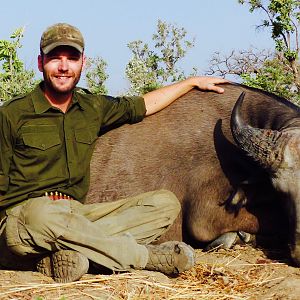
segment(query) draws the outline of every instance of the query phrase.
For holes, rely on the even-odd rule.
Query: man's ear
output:
[[[42,55],[38,55],[38,68],[40,72],[43,72],[43,59]]]
[[[82,55],[82,70],[85,70],[86,66],[87,57],[86,57],[84,53]]]

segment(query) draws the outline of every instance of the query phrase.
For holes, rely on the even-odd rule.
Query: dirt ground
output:
[[[236,245],[234,249],[228,250],[221,249],[208,252],[197,250],[197,265],[191,270],[175,278],[170,278],[157,272],[139,271],[132,273],[127,273],[108,275],[99,275],[87,274],[79,282],[64,284],[58,284],[36,272],[20,272],[0,270],[0,299],[24,299],[51,300],[58,299],[62,300],[85,299],[208,299],[278,299],[293,300],[300,299],[300,269],[291,266],[282,251],[266,251],[246,245]]]

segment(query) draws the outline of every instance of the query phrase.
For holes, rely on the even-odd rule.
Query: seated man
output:
[[[125,271],[136,269],[156,270],[168,274],[175,274],[190,269],[195,264],[194,249],[182,242],[171,241],[158,245],[149,245],[158,238],[172,225],[180,210],[180,204],[173,193],[163,190],[149,192],[138,196],[113,202],[86,205],[82,204],[87,193],[89,182],[89,166],[95,142],[102,129],[108,126],[139,122],[147,115],[157,112],[194,87],[223,93],[223,89],[214,84],[226,82],[222,79],[203,77],[193,77],[146,94],[142,97],[124,97],[116,98],[100,95],[93,95],[76,88],[86,59],[84,53],[84,40],[79,30],[69,24],[59,23],[48,28],[41,37],[38,65],[44,79],[31,93],[4,103],[0,110],[1,127],[0,132],[0,207],[1,211],[0,226],[0,265],[7,268],[23,269],[28,261],[36,263],[37,270],[59,282],[67,282],[79,279],[89,269],[89,261],[112,270]]]

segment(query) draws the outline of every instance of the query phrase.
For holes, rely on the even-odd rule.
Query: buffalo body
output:
[[[98,139],[91,164],[91,184],[86,203],[110,201],[157,189],[167,189],[175,193],[182,205],[182,214],[164,239],[181,239],[189,241],[209,242],[227,232],[242,231],[257,234],[283,233],[292,227],[291,240],[297,253],[298,217],[297,210],[300,200],[282,186],[283,182],[278,185],[274,180],[275,172],[236,143],[231,130],[230,121],[233,108],[241,93],[245,91],[245,96],[240,112],[240,116],[246,124],[272,132],[281,132],[290,129],[298,136],[297,131],[300,127],[299,108],[285,100],[268,93],[236,84],[226,84],[224,94],[194,90],[188,93],[160,112],[147,118],[138,124],[121,126],[104,134]],[[280,153],[284,151],[285,143],[280,143]],[[293,189],[299,190],[293,182],[289,182]],[[256,147],[260,151],[264,141]]]

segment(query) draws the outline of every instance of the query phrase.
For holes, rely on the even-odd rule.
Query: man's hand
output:
[[[216,77],[208,77],[202,76],[198,76],[196,77],[191,77],[190,80],[194,81],[194,84],[193,85],[203,91],[213,91],[219,93],[224,93],[224,89],[219,86],[215,85],[218,84],[230,83],[229,82],[229,81],[225,79]]]

